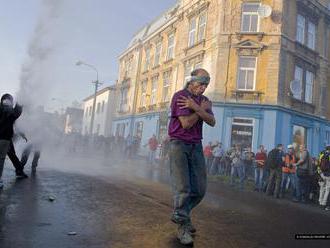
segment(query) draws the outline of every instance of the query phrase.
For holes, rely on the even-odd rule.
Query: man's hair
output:
[[[195,79],[198,78],[205,80],[206,78],[207,84],[208,84],[210,80],[210,78],[209,74],[205,69],[199,68],[197,69],[195,69],[191,72],[190,77],[186,83],[185,87],[183,88],[188,88],[189,84],[197,80]],[[207,74],[204,76],[198,76],[202,73]]]
[[[276,148],[277,147],[278,148],[283,147],[283,144],[277,144]]]
[[[191,76],[197,76],[201,73],[206,73],[208,76],[209,74],[205,69],[199,68],[198,69],[194,69],[191,73]]]

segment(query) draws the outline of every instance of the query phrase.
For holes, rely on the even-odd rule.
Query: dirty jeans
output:
[[[205,161],[203,153],[203,149],[201,144],[187,144],[182,141],[176,140],[171,140],[170,145],[170,171],[172,188],[174,195],[174,209],[172,219],[175,223],[182,224],[186,224],[190,222],[190,216],[191,210],[199,204],[205,195],[207,181]]]
[[[263,186],[263,181],[264,169],[263,167],[255,166],[255,188],[259,190],[260,191],[262,190]]]
[[[239,185],[240,189],[243,189],[244,187],[245,173],[244,169],[244,165],[232,165],[231,170],[231,172],[230,183],[233,187],[235,183],[235,177],[238,177],[239,179]]]
[[[275,197],[279,196],[281,183],[282,177],[282,170],[281,168],[273,169],[271,167],[269,176],[268,185],[266,191],[267,195],[272,195],[273,193]],[[273,187],[276,187],[274,189],[273,191]],[[275,186],[274,185],[275,183]]]
[[[6,155],[8,151],[10,143],[10,141],[6,140],[0,140],[0,179],[1,181],[4,166],[4,162],[5,162]]]
[[[292,196],[293,198],[297,198],[296,182],[296,177],[295,173],[284,173],[283,171],[282,176],[281,189],[281,193],[284,195],[288,181],[289,180],[290,180],[290,184],[292,191]]]
[[[323,180],[323,182],[319,182],[320,187],[319,202],[321,206],[326,206],[327,204],[328,197],[330,192],[330,176],[327,177],[322,174],[321,176]]]
[[[148,162],[152,164],[155,162],[156,150],[149,150],[148,158]]]

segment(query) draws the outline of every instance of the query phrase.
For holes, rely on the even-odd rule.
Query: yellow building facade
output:
[[[215,129],[205,128],[204,142],[219,140],[227,147],[237,143],[255,148],[262,143],[270,149],[277,143],[305,143],[313,152],[317,152],[325,142],[330,142],[330,124],[329,97],[330,71],[329,67],[330,51],[330,0],[260,0],[182,0],[148,25],[142,28],[133,38],[128,47],[119,58],[120,66],[117,87],[117,110],[114,117],[113,133],[122,136],[133,135],[140,136],[143,144],[154,133],[161,139],[166,135],[170,101],[173,94],[184,87],[187,78],[193,69],[201,67],[209,71],[211,76],[211,83],[205,93],[213,102],[217,123]]]

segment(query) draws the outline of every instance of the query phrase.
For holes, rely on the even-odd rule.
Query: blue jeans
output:
[[[148,162],[152,164],[156,161],[155,160],[156,150],[149,150],[148,158]]]
[[[282,194],[284,194],[286,190],[286,186],[289,178],[290,181],[290,185],[292,188],[292,197],[295,198],[297,197],[296,190],[296,175],[292,173],[282,173],[281,191]]]
[[[174,209],[172,219],[175,223],[182,224],[190,223],[190,216],[191,210],[201,202],[206,192],[207,179],[206,172],[205,160],[204,158],[202,144],[187,144],[182,141],[176,140],[171,140],[170,145],[170,171],[172,187],[174,195]]]
[[[309,187],[309,177],[307,176],[300,177],[296,176],[296,191],[297,199],[300,201],[306,201],[308,199]]]
[[[256,166],[255,169],[255,188],[259,190],[260,191],[262,190],[263,186],[263,180],[264,172],[264,168],[263,168]]]
[[[243,165],[239,165],[237,166],[232,166],[231,171],[231,179],[230,177],[231,185],[233,186],[235,182],[235,179],[233,179],[237,176],[239,179],[239,185],[242,190],[244,188],[245,172],[244,167]]]

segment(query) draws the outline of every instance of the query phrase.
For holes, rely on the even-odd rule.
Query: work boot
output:
[[[17,179],[21,179],[28,178],[28,176],[23,172],[25,171],[16,171],[16,177]]]
[[[179,225],[178,230],[177,237],[181,244],[186,245],[192,245],[194,241],[192,236],[187,227],[187,225]]]

